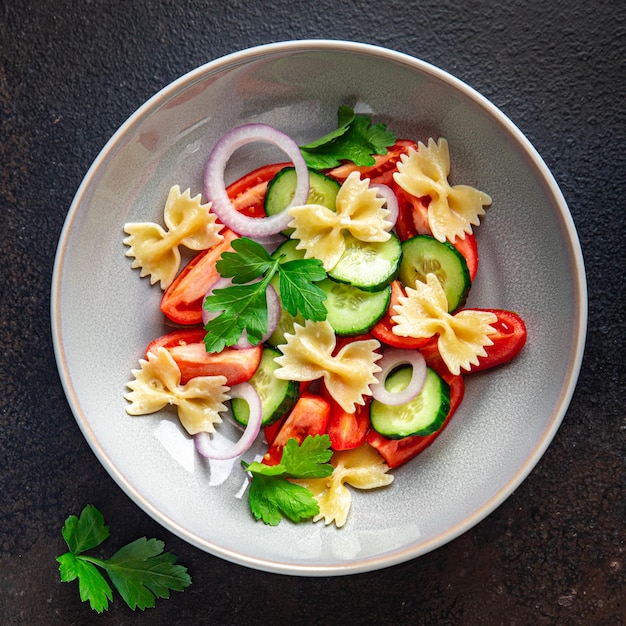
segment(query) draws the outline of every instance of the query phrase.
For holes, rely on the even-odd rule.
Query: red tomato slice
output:
[[[392,172],[396,170],[396,165],[402,155],[408,153],[409,147],[417,149],[417,145],[414,141],[400,139],[387,149],[387,154],[383,155],[374,155],[375,160],[375,164],[371,166],[357,166],[350,162],[345,163],[335,168],[326,171],[325,173],[339,182],[343,182],[353,171],[359,171],[362,179],[369,178],[372,183],[377,179],[387,172]],[[376,183],[383,184],[383,179],[378,179]],[[392,181],[388,178],[385,178],[386,184]]]
[[[485,347],[487,357],[479,357],[479,366],[472,366],[471,372],[475,372],[501,365],[510,361],[520,352],[527,340],[527,330],[523,320],[516,312],[500,309],[473,309],[490,312],[496,315],[498,319],[492,326],[496,328],[496,333],[488,336],[494,342],[492,346]]]
[[[146,349],[146,353],[153,351],[158,347],[165,347],[173,357],[181,372],[181,385],[198,376],[213,376],[222,375],[226,377],[228,386],[233,386],[247,381],[252,377],[259,365],[261,359],[262,349],[261,345],[243,349],[226,348],[218,353],[208,353],[204,346],[204,329],[175,330],[156,339],[150,343]]]
[[[200,252],[188,263],[164,292],[160,306],[162,312],[171,320],[176,323],[186,325],[196,325],[202,323],[202,302],[209,288],[220,276],[215,266],[223,252],[232,251],[231,242],[239,236],[229,229],[225,228],[221,231],[224,237],[222,241],[214,247]]]
[[[145,351],[145,354],[159,347],[164,347],[169,349],[178,346],[183,346],[194,343],[201,343],[204,339],[205,331],[201,328],[186,328],[173,331],[165,334],[151,341]]]
[[[521,350],[525,344],[527,337],[526,325],[518,314],[507,310],[497,309],[474,308],[470,310],[490,312],[496,315],[498,319],[492,326],[496,329],[496,333],[488,336],[493,341],[493,345],[484,347],[488,356],[478,358],[479,362],[476,366],[472,365],[468,374],[484,370],[504,364],[512,360]],[[440,373],[449,371],[438,351],[437,342],[437,337],[433,337],[419,349],[431,367]]]
[[[419,348],[429,341],[429,338],[425,338],[402,337],[393,333],[393,327],[395,324],[391,318],[395,313],[393,307],[399,302],[399,298],[405,294],[402,285],[399,281],[396,280],[391,283],[391,296],[388,311],[370,331],[371,335],[379,341],[395,348],[408,349]]]
[[[309,435],[313,436],[325,434],[330,412],[330,403],[320,395],[305,391],[300,397],[291,412],[286,419],[264,457],[263,462],[269,465],[275,465],[279,463],[282,455],[282,450],[289,439],[296,439],[299,444]]]
[[[414,196],[406,191],[394,181],[392,187],[398,201],[398,217],[396,223],[396,233],[402,242],[419,234],[433,235],[428,222],[428,205],[430,201],[430,196],[418,197]]]
[[[474,280],[478,270],[478,264],[479,260],[476,236],[473,234],[466,234],[464,239],[456,238],[452,244],[465,259],[467,264],[471,281]]]
[[[414,436],[396,440],[388,439],[371,429],[367,435],[366,442],[377,450],[390,468],[398,467],[416,456],[433,443],[445,428],[460,404],[463,398],[465,386],[462,376],[454,376],[446,370],[446,375],[440,374],[450,386],[450,407],[449,412],[442,426],[437,432],[425,437]]]
[[[227,191],[228,195],[236,210],[250,217],[265,217],[264,202],[268,184],[277,173],[284,168],[292,164],[287,162],[265,165],[245,175],[227,187]]]
[[[287,417],[288,416],[284,416],[276,422],[264,428],[264,433],[265,439],[270,447],[274,442]]]
[[[330,412],[326,432],[330,437],[332,449],[337,451],[353,449],[358,447],[364,443],[368,431],[370,427],[369,412],[370,397],[366,397],[365,405],[357,405],[355,413],[347,413],[332,397],[323,384],[321,394],[329,402],[330,408]]]

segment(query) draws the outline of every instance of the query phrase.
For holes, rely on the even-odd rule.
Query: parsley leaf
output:
[[[314,321],[324,321],[328,315],[324,302],[326,296],[323,290],[313,283],[323,280],[327,275],[321,263],[316,259],[302,259],[289,261],[282,263],[278,266],[279,276],[279,288],[282,304],[291,315],[296,316],[299,312],[304,318]]]
[[[113,598],[113,594],[111,588],[96,566],[91,563],[81,559],[75,554],[69,552],[58,557],[59,566],[62,582],[70,582],[78,578],[80,599],[84,602],[89,601],[92,609],[99,613],[108,610],[109,603]]]
[[[271,478],[261,474],[254,477],[250,486],[249,499],[252,513],[257,520],[262,519],[265,524],[275,526],[279,524],[283,515],[296,523],[309,519],[319,512],[319,506],[312,493],[304,487],[290,482],[284,478]]]
[[[346,160],[351,161],[358,166],[370,166],[375,164],[374,154],[383,155],[387,153],[387,147],[393,144],[396,139],[393,133],[386,130],[386,126],[382,124],[372,124],[370,117],[363,115],[355,115],[350,107],[344,105],[339,108],[338,119],[338,128],[321,138],[300,148],[307,165],[314,169],[326,169],[336,167]]]
[[[109,536],[109,529],[105,524],[101,513],[91,504],[83,509],[79,518],[72,516],[67,518],[62,533],[70,551],[57,558],[62,582],[70,582],[78,578],[81,601],[89,601],[91,608],[99,613],[107,610],[113,598],[112,589],[97,567],[105,570],[114,586],[131,609],[154,608],[156,598],[169,598],[170,590],[181,591],[192,582],[185,567],[176,564],[176,556],[163,551],[164,543],[155,539],[140,538],[117,551],[110,560],[105,560],[85,555],[84,551],[97,547]]]
[[[261,519],[264,523],[274,526],[279,524],[283,515],[295,523],[311,518],[319,512],[319,505],[311,492],[303,486],[290,482],[288,478],[320,478],[329,476],[333,471],[333,466],[328,462],[332,455],[329,435],[308,435],[300,445],[295,439],[289,439],[283,449],[280,463],[272,466],[255,461],[249,464],[242,460],[242,466],[253,475],[249,492],[250,508],[256,520]]]
[[[327,294],[313,283],[325,278],[326,274],[319,259],[305,259],[294,261],[283,261],[283,257],[274,258],[258,243],[246,236],[233,241],[234,252],[225,252],[215,266],[222,276],[231,279],[234,284],[222,289],[216,289],[204,302],[203,306],[207,311],[220,313],[205,325],[205,345],[207,352],[217,352],[237,342],[245,329],[249,343],[257,345],[267,331],[267,303],[266,290],[273,277],[278,274],[280,295],[283,306],[294,316],[299,313],[308,320],[319,321],[326,319],[327,313],[324,303]]]
[[[205,326],[205,345],[207,352],[219,352],[227,346],[235,344],[240,338],[245,329],[248,339],[254,346],[260,342],[267,329],[267,305],[266,292],[267,282],[263,282],[244,285],[235,285],[222,289],[216,289],[211,296],[205,299],[204,306],[208,311],[216,312],[221,311],[219,315],[208,322]]]
[[[91,549],[99,545],[109,537],[109,528],[105,525],[103,515],[92,505],[88,505],[83,510],[79,518],[72,516],[68,517],[62,530],[62,534],[71,552],[75,554],[79,554],[84,551]]]
[[[222,277],[232,278],[234,283],[246,283],[256,279],[263,275],[275,262],[271,255],[266,251],[264,247],[250,239],[244,237],[233,239],[231,246],[235,252],[224,252],[221,258],[216,264],[216,268]]]

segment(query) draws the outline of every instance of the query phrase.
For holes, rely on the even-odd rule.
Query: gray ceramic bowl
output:
[[[567,205],[542,159],[511,121],[470,87],[431,65],[393,51],[356,43],[318,40],[277,43],[234,53],[190,72],[154,96],[119,129],[95,161],[75,197],[60,240],[53,279],[52,328],[61,379],[77,421],[95,455],[130,498],[165,527],[196,546],[227,560],[262,570],[299,575],[339,575],[377,569],[418,557],[466,532],[502,503],[531,471],[551,441],[567,409],[580,370],[586,327],[586,288],[581,250]],[[346,527],[286,523],[273,529],[253,520],[240,492],[245,479],[240,467],[210,466],[198,457],[171,412],[132,418],[126,413],[125,386],[148,342],[168,329],[159,310],[160,291],[132,270],[122,242],[125,221],[160,221],[167,190],[174,184],[201,193],[203,167],[211,146],[226,130],[246,122],[266,122],[286,132],[302,144],[334,128],[338,106],[345,102],[387,124],[398,136],[425,141],[431,136],[448,138],[452,157],[451,181],[475,185],[490,194],[494,200],[477,232],[481,263],[468,305],[514,309],[525,318],[530,339],[519,357],[507,366],[467,378],[466,396],[458,413],[436,443],[411,462],[396,470],[392,486],[373,492],[353,492],[353,505]],[[234,176],[256,164],[234,162]],[[259,165],[272,157],[261,150]]]

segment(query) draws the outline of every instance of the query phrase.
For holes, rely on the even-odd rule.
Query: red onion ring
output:
[[[266,290],[267,314],[267,330],[262,337],[260,343],[264,343],[274,332],[279,322],[281,311],[280,299],[273,286],[269,284]],[[233,284],[230,278],[219,277],[211,286],[205,295],[205,299],[211,295],[215,289],[221,289],[229,287]],[[230,346],[236,349],[241,349],[253,347],[247,338],[247,332],[245,329],[237,343]],[[211,320],[220,315],[220,311],[216,312],[207,311],[203,305],[202,310],[202,321],[204,326]]]
[[[208,158],[205,170],[204,181],[205,198],[212,203],[212,210],[225,225],[240,235],[261,238],[278,233],[286,228],[292,219],[287,210],[292,207],[306,204],[309,190],[309,179],[308,168],[297,144],[288,136],[269,125],[256,123],[239,126],[224,135],[215,145]],[[236,211],[227,194],[224,175],[227,163],[237,148],[254,141],[264,141],[274,144],[288,155],[295,168],[297,180],[295,193],[292,201],[284,211],[269,217],[257,218],[246,216]]]
[[[377,195],[385,200],[386,208],[390,212],[387,218],[388,221],[395,225],[398,217],[399,209],[397,198],[391,187],[383,184],[371,185],[371,188],[376,189]]]
[[[246,401],[250,408],[250,413],[248,423],[243,433],[238,441],[227,449],[218,449],[213,446],[209,433],[201,432],[194,435],[194,441],[197,452],[201,455],[212,460],[228,460],[242,455],[251,447],[261,430],[262,414],[262,407],[260,398],[254,387],[248,383],[241,383],[229,389],[231,398],[237,397]]]
[[[390,349],[384,352],[383,357],[376,363],[382,370],[375,375],[378,381],[372,388],[372,395],[374,399],[383,404],[397,406],[407,403],[416,397],[422,389],[426,377],[427,367],[424,357],[418,350],[400,349]],[[386,389],[385,384],[386,379],[390,372],[402,365],[412,365],[412,377],[406,388],[397,392],[391,392]]]

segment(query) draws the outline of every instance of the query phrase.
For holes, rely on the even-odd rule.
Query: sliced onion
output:
[[[264,343],[275,331],[280,319],[280,301],[278,295],[272,285],[268,285],[266,292],[267,312],[267,323],[268,327],[266,332],[262,337],[260,343]],[[205,296],[205,299],[212,294],[214,290],[226,288],[232,285],[231,279],[220,277],[213,283]],[[247,331],[244,330],[238,342],[231,347],[238,349],[249,348],[253,346],[247,339]],[[202,310],[202,319],[204,326],[211,320],[220,315],[220,312],[211,312],[206,310],[203,305]]]
[[[378,196],[385,200],[386,206],[390,213],[388,217],[388,221],[395,225],[398,217],[399,208],[397,198],[394,192],[389,186],[382,184],[371,185],[371,187],[376,190]]]
[[[372,388],[372,394],[373,398],[383,404],[394,406],[398,406],[409,402],[419,394],[423,387],[427,371],[427,367],[424,357],[418,350],[400,349],[388,349],[377,363],[382,370],[375,375],[378,381]],[[397,392],[392,392],[386,389],[385,382],[390,372],[402,365],[412,365],[412,377],[406,388]]]
[[[266,237],[283,231],[292,219],[288,212],[290,207],[306,204],[309,190],[309,176],[307,166],[298,146],[290,137],[269,125],[255,123],[237,127],[224,135],[215,145],[209,156],[206,166],[204,178],[204,188],[206,199],[212,203],[212,209],[223,224],[242,236],[255,237]],[[226,190],[225,177],[226,166],[235,149],[253,141],[262,141],[274,144],[288,155],[295,168],[297,181],[295,193],[292,201],[284,211],[269,217],[255,218],[243,215],[236,210],[230,200]]]
[[[209,459],[216,460],[228,460],[242,455],[250,448],[256,439],[261,429],[262,413],[262,407],[260,398],[254,387],[248,383],[241,383],[229,389],[231,398],[241,398],[247,402],[250,409],[248,423],[243,433],[238,441],[227,449],[218,449],[214,447],[208,433],[204,432],[197,433],[194,437],[195,447],[199,454]]]

